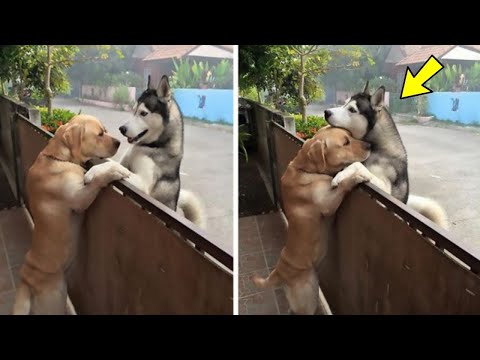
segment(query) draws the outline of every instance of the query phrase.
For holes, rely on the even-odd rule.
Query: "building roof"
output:
[[[396,64],[397,66],[413,64],[425,62],[432,55],[439,58],[453,48],[456,45],[436,45],[432,46],[423,46],[419,48],[415,51],[409,55],[405,57]]]
[[[173,58],[181,58],[196,47],[199,45],[156,45],[154,51],[143,59],[143,61],[156,60],[166,59]]]
[[[196,49],[205,45],[152,45],[153,52],[146,56],[143,60],[144,61],[158,60],[174,58],[180,58],[187,55],[192,52]],[[211,45],[214,47],[220,48],[224,51],[231,53],[233,53],[233,45]],[[216,55],[211,57],[217,57]]]
[[[422,45],[392,45],[390,50],[385,60],[386,63],[391,63],[395,64],[407,56],[411,55],[413,53],[418,50],[421,46]]]
[[[452,50],[456,50],[456,56],[451,56],[447,59],[456,60],[474,60],[476,59],[471,57],[472,53],[476,53],[480,54],[480,45],[423,45],[411,53],[398,62],[397,62],[396,66],[401,66],[413,64],[422,63],[426,61],[432,55],[439,59],[448,54],[452,54]]]

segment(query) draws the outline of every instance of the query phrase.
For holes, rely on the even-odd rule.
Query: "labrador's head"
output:
[[[321,129],[313,138],[308,140],[304,145],[307,156],[310,162],[313,163],[318,173],[329,174],[334,174],[351,164],[358,161],[363,163],[370,155],[370,144],[366,142],[353,138],[350,132],[344,129],[328,126]]]
[[[74,116],[68,123],[59,127],[54,137],[58,137],[65,147],[69,149],[71,154],[72,160],[83,163],[94,158],[103,158],[112,157],[117,151],[120,145],[120,141],[107,134],[107,130],[99,120],[92,116],[83,114]]]

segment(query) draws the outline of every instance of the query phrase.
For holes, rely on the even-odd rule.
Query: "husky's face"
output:
[[[353,96],[347,100],[344,106],[329,109],[325,110],[325,119],[331,126],[343,128],[349,130],[356,139],[363,139],[366,135],[375,125],[377,112],[383,108],[384,100],[385,88],[382,86],[371,96],[366,90]]]
[[[171,99],[171,94],[168,79],[165,75],[161,81],[158,89],[148,89],[144,91],[137,101],[134,111],[133,118],[119,128],[120,132],[127,137],[129,143],[133,144],[148,143],[153,142],[161,136],[169,122]]]

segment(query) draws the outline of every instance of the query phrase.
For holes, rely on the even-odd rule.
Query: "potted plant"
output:
[[[417,109],[417,116],[415,116],[417,122],[421,123],[425,123],[433,119],[433,116],[429,116],[428,111],[428,99],[426,96],[422,95],[417,97],[416,101]]]

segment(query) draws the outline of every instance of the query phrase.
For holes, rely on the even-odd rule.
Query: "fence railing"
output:
[[[15,154],[16,129],[14,125],[13,127],[15,114],[20,113],[34,123],[40,124],[40,115],[39,111],[4,95],[0,95],[0,165],[14,194],[18,200],[19,194],[18,185],[16,181],[16,176],[18,163]]]

